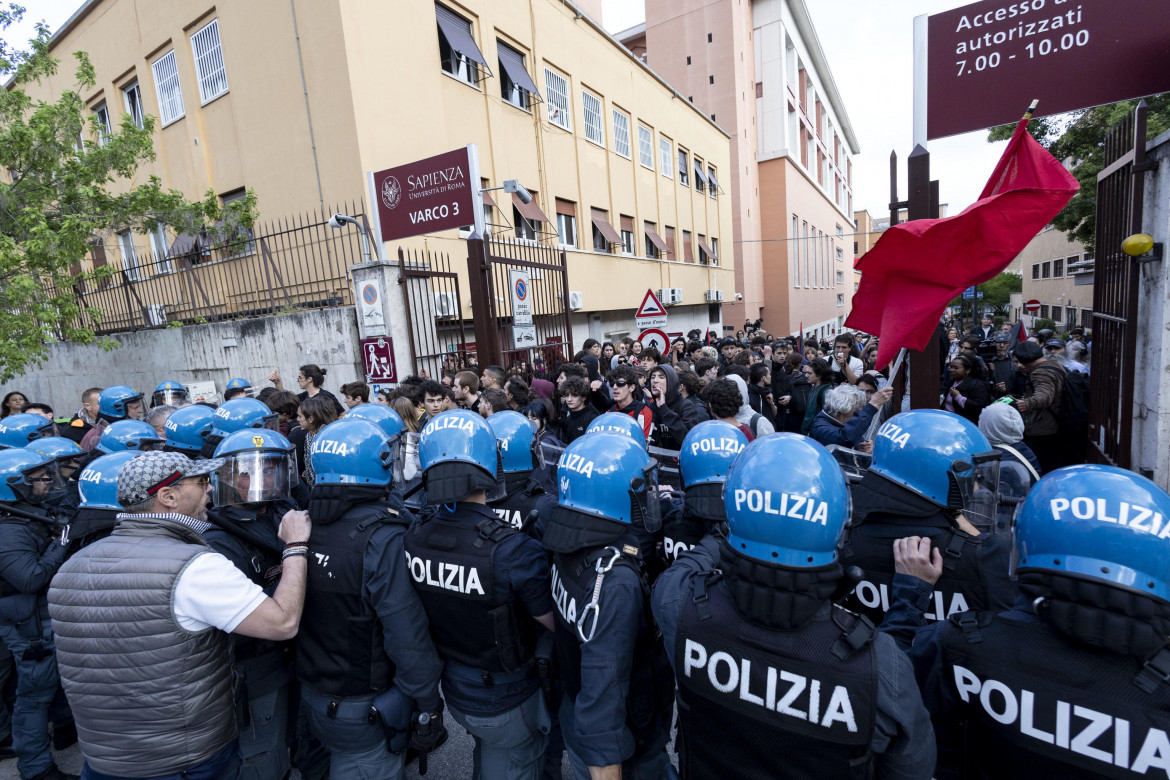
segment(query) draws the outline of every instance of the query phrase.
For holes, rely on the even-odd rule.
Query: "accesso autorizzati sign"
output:
[[[459,149],[371,174],[372,195],[376,204],[381,240],[387,241],[474,224],[476,211],[473,205],[478,194],[479,181],[471,147]]]

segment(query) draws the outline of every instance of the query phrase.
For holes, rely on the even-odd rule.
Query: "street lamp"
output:
[[[345,228],[345,226],[351,224],[358,228],[362,246],[363,257],[366,263],[371,263],[371,251],[368,238],[360,222],[353,217],[338,213],[332,215],[328,221],[328,223],[332,228],[340,230]]]

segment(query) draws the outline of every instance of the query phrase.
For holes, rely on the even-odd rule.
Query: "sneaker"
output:
[[[77,743],[78,737],[75,724],[71,722],[62,726],[54,725],[52,733],[52,743],[53,749],[60,751],[68,748]]]
[[[46,770],[28,779],[31,780],[79,780],[80,776],[66,773],[61,770],[54,763]]]

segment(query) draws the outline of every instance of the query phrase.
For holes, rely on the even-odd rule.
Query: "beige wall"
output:
[[[1065,331],[1074,325],[1084,325],[1093,306],[1093,271],[1082,272],[1080,268],[1067,269],[1071,263],[1087,260],[1093,258],[1093,251],[1077,241],[1068,241],[1068,235],[1049,226],[1034,237],[1009,268],[1023,275],[1022,299],[1026,301],[1034,299],[1041,301],[1042,309],[1034,316],[1039,317],[1047,316],[1055,321],[1058,330]],[[1013,312],[1013,317],[1020,317],[1020,312]],[[1071,316],[1075,316],[1075,323],[1070,323]]]

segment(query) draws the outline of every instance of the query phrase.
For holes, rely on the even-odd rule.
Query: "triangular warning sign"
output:
[[[635,315],[635,318],[640,318],[661,317],[667,314],[666,310],[652,289],[648,289],[646,294],[642,302]]]

